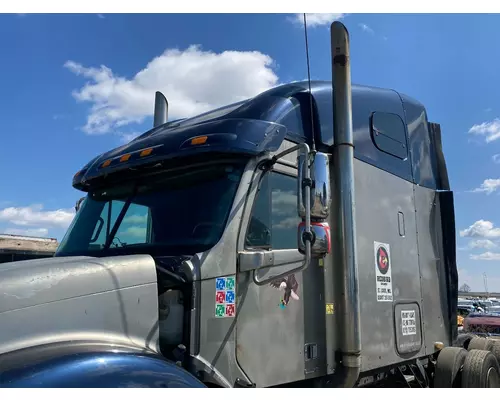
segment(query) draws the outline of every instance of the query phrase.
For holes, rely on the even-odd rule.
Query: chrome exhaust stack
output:
[[[338,372],[341,379],[340,385],[346,387],[354,387],[359,377],[361,366],[361,344],[359,286],[356,237],[354,166],[354,152],[352,118],[352,104],[349,35],[347,29],[341,22],[336,21],[331,26],[332,75],[334,136],[334,149],[335,191],[334,200],[337,204],[337,213],[336,218],[338,231],[337,240],[338,257],[334,266],[334,274],[338,289],[342,288],[341,293],[337,293],[338,315],[340,319],[337,332],[339,345],[341,352],[341,367]]]
[[[168,102],[165,96],[161,92],[157,91],[155,94],[154,120],[154,128],[166,123],[168,119]]]

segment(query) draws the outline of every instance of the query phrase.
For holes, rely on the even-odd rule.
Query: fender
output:
[[[115,388],[119,387],[176,388],[201,388],[206,386],[185,370],[157,354],[136,349],[127,349],[122,347],[81,344],[77,346],[73,345],[64,345],[26,349],[0,356],[0,388]],[[72,350],[74,352],[62,351],[61,349]]]

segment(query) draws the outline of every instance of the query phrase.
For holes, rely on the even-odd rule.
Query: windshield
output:
[[[57,251],[56,256],[83,255],[99,256],[119,254],[131,254],[172,255],[192,254],[206,250],[212,247],[220,240],[226,224],[243,169],[243,165],[234,163],[185,168],[175,172],[165,173],[155,178],[143,179],[123,186],[110,188],[89,194],[85,200]]]

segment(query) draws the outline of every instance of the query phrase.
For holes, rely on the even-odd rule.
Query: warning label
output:
[[[376,283],[376,293],[378,302],[392,302],[393,300],[392,284],[391,267],[390,248],[389,244],[374,242],[374,255],[375,261]]]
[[[415,312],[414,310],[402,310],[401,313],[402,335],[405,336],[412,335],[416,335],[417,333],[416,319]]]

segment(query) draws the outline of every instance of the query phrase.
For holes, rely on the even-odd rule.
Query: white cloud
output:
[[[63,65],[74,73],[86,79],[85,85],[72,93],[77,101],[91,103],[90,112],[83,130],[89,134],[106,133],[132,123],[142,123],[147,116],[152,116],[154,109],[154,93],[158,90],[165,94],[169,102],[169,118],[173,119],[192,116],[226,104],[250,98],[278,84],[278,77],[273,70],[274,62],[271,57],[257,51],[226,51],[219,53],[203,51],[196,44],[184,50],[169,49],[151,61],[131,79],[116,75],[109,67],[102,65],[97,68],[84,66],[74,61],[68,61]]]
[[[117,235],[118,237],[123,236],[135,237],[140,238],[145,238],[147,233],[147,228],[143,227],[135,226],[131,226],[124,231],[118,232]]]
[[[473,192],[483,192],[489,195],[490,194],[496,191],[500,188],[500,179],[486,179],[481,185],[480,187],[473,190]]]
[[[493,249],[498,247],[498,244],[488,239],[479,239],[475,240],[470,240],[466,247],[457,247],[457,250],[462,251],[467,251],[477,249]]]
[[[492,161],[497,164],[500,164],[500,154],[496,154],[492,156]]]
[[[297,217],[288,217],[281,220],[275,225],[273,225],[273,228],[284,229],[297,229],[301,220]]]
[[[290,229],[297,228],[300,221],[299,217],[296,216],[297,196],[294,192],[277,190],[278,191],[273,192],[272,203],[272,212],[275,220],[273,223],[275,228]]]
[[[483,220],[479,220],[467,228],[460,231],[460,237],[482,238],[493,239],[500,238],[500,228],[494,228],[493,222]]]
[[[500,138],[500,119],[496,118],[494,120],[489,122],[485,122],[478,124],[472,126],[469,131],[470,134],[480,136],[484,136],[487,143],[494,141]]]
[[[140,133],[127,133],[129,134],[125,134],[121,135],[121,141],[126,144],[130,142],[138,136],[139,136]]]
[[[126,144],[130,142],[137,137],[143,133],[145,132],[131,132],[127,133],[119,132],[114,132],[119,136],[121,144]]]
[[[495,243],[488,239],[479,239],[477,240],[473,240],[469,242],[469,248],[472,249],[477,249],[481,248],[486,249],[492,249],[498,247]]]
[[[272,213],[278,215],[286,215],[290,213],[292,209],[296,214],[297,200],[297,196],[294,192],[290,191],[285,191],[277,190],[272,193]]]
[[[367,25],[363,23],[360,23],[359,26],[363,31],[373,35],[374,33],[373,29],[371,28]]]
[[[143,224],[147,223],[147,215],[131,215],[129,216],[124,218],[123,223],[138,224],[145,223]]]
[[[52,227],[67,228],[70,224],[74,216],[74,209],[61,209],[49,211],[43,210],[43,205],[33,205],[26,207],[10,207],[0,210],[0,221],[5,221],[20,226],[37,226]]]
[[[11,228],[9,229],[5,229],[4,232],[5,234],[18,235],[26,236],[43,237],[48,237],[48,233],[49,233],[47,228],[31,228],[25,229]]]
[[[345,18],[348,14],[340,13],[306,13],[306,21],[308,27],[315,27],[325,25],[330,25],[333,21],[338,20]],[[297,23],[303,26],[304,18],[303,13],[296,13],[293,18],[291,18],[292,22]]]
[[[470,255],[470,259],[474,260],[493,261],[499,261],[500,259],[500,253],[486,252],[485,253],[479,254],[472,254]]]

